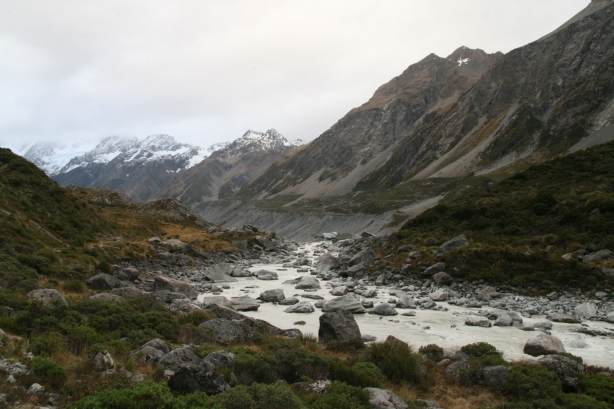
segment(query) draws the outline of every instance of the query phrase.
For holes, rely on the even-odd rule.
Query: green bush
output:
[[[388,340],[385,342],[373,343],[367,347],[367,360],[378,366],[384,375],[392,381],[397,382],[405,381],[417,385],[422,385],[424,381],[417,354],[413,352],[410,346],[403,342],[394,340],[392,341]]]
[[[35,357],[30,364],[31,369],[34,374],[43,378],[45,383],[47,383],[55,387],[61,387],[66,381],[68,376],[66,370],[61,366],[49,359],[41,357]]]
[[[255,383],[249,386],[240,385],[212,398],[212,402],[217,407],[227,409],[307,409],[303,403],[293,391],[290,386],[282,384],[267,385]]]
[[[273,355],[277,362],[277,372],[280,379],[284,379],[291,384],[299,381],[301,376],[307,376],[315,380],[324,380],[329,370],[329,360],[325,357],[310,351],[303,350],[292,343],[282,341],[277,343]]]
[[[513,366],[508,373],[507,378],[507,390],[509,395],[515,399],[522,401],[531,401],[560,399],[562,396],[562,385],[557,374],[540,365],[536,365],[521,363]]]
[[[492,345],[485,342],[479,342],[477,343],[469,344],[461,347],[461,351],[470,357],[480,357],[484,355],[500,355],[500,352]]]
[[[66,343],[63,336],[57,332],[51,332],[41,336],[32,336],[30,343],[30,351],[37,355],[44,354],[49,355],[47,356],[53,355],[65,349],[66,347]]]
[[[366,387],[374,387],[381,388],[383,375],[379,369],[373,364],[369,362],[359,364],[367,364],[358,367],[354,366],[350,367],[339,361],[333,361],[330,363],[329,374],[329,378],[334,381],[344,382],[349,385],[365,388]]]
[[[332,382],[323,394],[319,396],[310,406],[310,409],[369,409],[372,407],[369,403],[369,394],[360,387],[353,387],[341,382]]]
[[[581,390],[583,390],[585,394],[594,398],[600,401],[606,402],[614,406],[614,378],[607,375],[598,374],[593,376],[585,377],[581,379],[580,386]]]
[[[423,355],[427,359],[436,363],[442,360],[444,355],[444,349],[435,344],[430,344],[419,348],[419,353]]]
[[[337,352],[343,352],[352,353],[365,348],[364,341],[357,339],[346,340],[348,341],[333,340],[329,341],[326,345],[326,349],[330,351]]]
[[[253,383],[262,383],[264,384],[276,382],[278,378],[277,368],[278,362],[272,355],[266,354],[257,355],[245,354],[241,354],[236,357],[233,367],[233,371],[237,379],[240,384],[249,385]]]

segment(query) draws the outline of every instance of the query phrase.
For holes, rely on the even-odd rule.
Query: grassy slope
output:
[[[405,224],[384,247],[377,248],[382,257],[403,243],[415,243],[429,254],[441,243],[461,233],[466,235],[472,245],[443,256],[442,260],[461,269],[459,276],[474,279],[484,278],[498,283],[525,284],[544,291],[562,285],[587,289],[611,288],[614,283],[602,274],[599,267],[612,267],[611,261],[599,263],[594,268],[575,261],[564,261],[560,255],[586,248],[592,243],[601,248],[614,249],[614,160],[614,142],[562,157],[532,167],[498,183],[494,183],[486,178],[471,180],[473,186],[465,191],[461,187],[448,195],[442,203]],[[399,255],[389,263],[399,268],[405,256]],[[434,261],[435,257],[427,256],[423,263]]]

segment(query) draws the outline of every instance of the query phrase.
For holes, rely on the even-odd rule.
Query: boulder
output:
[[[92,365],[94,369],[100,372],[104,371],[108,369],[111,369],[115,366],[114,361],[110,353],[106,350],[102,350],[92,359]]]
[[[193,299],[197,297],[198,293],[191,285],[185,282],[158,275],[154,278],[153,288],[155,292],[162,291],[167,291],[175,293],[179,293],[183,294],[189,298]]]
[[[369,314],[373,314],[377,315],[388,316],[397,315],[398,313],[390,304],[386,303],[382,303],[380,304],[379,304],[369,311]]]
[[[230,352],[224,350],[220,350],[209,354],[204,358],[203,357],[203,362],[207,362],[211,364],[215,369],[220,368],[231,368],[233,367],[236,355]]]
[[[246,251],[248,248],[248,244],[247,240],[242,240],[235,242],[231,243],[233,247],[234,246],[243,251]]]
[[[45,389],[44,388],[44,387],[37,383],[33,383],[28,389],[26,392],[27,395],[32,396],[38,395],[43,393]],[[18,406],[22,408],[24,407],[22,406]]]
[[[588,263],[592,263],[598,261],[610,259],[614,258],[614,253],[608,249],[604,249],[597,252],[594,252],[587,255],[582,258],[582,261]]]
[[[431,309],[437,306],[436,302],[432,300],[430,298],[420,302],[420,307],[424,309]]]
[[[581,321],[572,315],[559,313],[550,313],[545,317],[549,320],[554,322],[571,323],[581,323]]]
[[[487,328],[492,326],[491,322],[485,317],[471,315],[467,317],[465,321],[465,325],[470,326],[477,326]]]
[[[264,250],[269,251],[275,250],[275,246],[271,240],[266,237],[262,236],[254,236],[253,239],[254,243],[263,248]]]
[[[278,275],[277,273],[266,270],[260,270],[258,271],[253,273],[253,276],[260,280],[269,281],[278,280]]]
[[[295,287],[297,289],[321,289],[320,284],[318,280],[314,277],[310,276],[301,276],[301,277]]]
[[[202,323],[197,326],[205,331],[206,335],[210,340],[221,344],[240,343],[247,342],[250,336],[249,332],[241,320],[231,320],[223,318],[215,318]]]
[[[51,308],[57,305],[63,305],[67,306],[67,302],[63,295],[57,290],[53,289],[40,289],[28,292],[28,298],[33,302],[40,302],[43,306],[47,308]]]
[[[331,312],[341,310],[345,310],[354,313],[365,313],[366,311],[362,305],[359,299],[353,293],[349,293],[345,295],[325,302],[322,308],[322,312]]]
[[[93,276],[86,280],[86,283],[91,287],[96,290],[110,290],[121,286],[121,281],[117,278],[108,274],[104,273],[100,273]]]
[[[609,323],[614,323],[614,310],[613,312],[609,312],[606,317],[606,321]]]
[[[378,294],[376,289],[366,289],[361,295],[365,298],[374,298]]]
[[[435,254],[441,254],[453,251],[470,244],[464,234],[462,234],[442,244],[435,252]]]
[[[159,363],[166,369],[175,372],[185,366],[192,365],[198,366],[201,362],[201,359],[197,356],[187,347],[181,347],[173,350],[167,353],[160,358]]]
[[[561,381],[562,381],[564,386],[569,389],[575,390],[578,386],[580,373],[584,371],[583,365],[573,359],[564,356],[551,354],[543,357],[537,360],[537,363],[556,373]]]
[[[165,354],[169,352],[170,351],[168,345],[162,340],[158,338],[151,340],[144,344],[138,349],[141,349],[147,347],[151,347],[157,349],[161,351]]]
[[[505,366],[487,366],[483,368],[482,374],[483,380],[486,385],[494,389],[501,390],[505,390],[506,386],[507,375],[511,367]]]
[[[452,363],[446,367],[446,372],[451,375],[457,377],[461,374],[461,372],[468,370],[470,367],[468,361],[468,357],[464,356]]]
[[[298,303],[299,302],[298,298],[294,297],[290,297],[292,298],[287,298],[280,301],[279,304],[280,305],[293,305]]]
[[[228,300],[225,296],[207,296],[209,297],[204,297],[201,301],[204,307],[210,304],[215,304],[231,309],[235,309],[232,302]]]
[[[142,364],[154,364],[160,360],[165,354],[164,352],[158,349],[154,348],[150,346],[143,346],[129,354],[128,358],[134,361],[138,362]]]
[[[115,294],[107,293],[100,293],[89,297],[91,299],[95,299],[107,301],[120,302],[124,302],[127,300],[123,297]]]
[[[496,319],[494,325],[495,326],[512,326],[514,321],[513,321],[512,317],[508,314],[500,314]]]
[[[231,276],[235,269],[233,266],[227,263],[219,263],[211,266],[207,267],[203,273],[203,276],[209,281],[215,283],[232,282],[236,282],[237,280]],[[241,275],[244,277],[249,277],[249,275]],[[241,269],[236,269],[241,271],[237,272],[242,273]]]
[[[399,306],[399,302],[406,308],[414,308],[416,307],[416,303],[413,297],[407,294],[403,294],[399,297],[399,301],[396,306]]]
[[[274,290],[269,290],[262,292],[258,298],[259,299],[266,302],[279,302],[285,299],[285,297],[284,293],[282,289],[272,289]]]
[[[334,296],[340,296],[344,295],[348,293],[348,288],[345,286],[339,286],[334,288],[333,288],[330,293]]]
[[[370,387],[363,389],[369,393],[369,403],[372,409],[407,409],[408,405],[400,398],[392,392],[385,389],[373,388]]]
[[[348,263],[351,267],[352,266],[362,263],[366,265],[373,263],[375,256],[374,251],[370,248],[366,248],[353,256],[349,261]]]
[[[169,240],[164,240],[159,242],[158,245],[165,248],[173,250],[182,250],[187,248],[188,244],[177,239],[167,239]]]
[[[525,354],[536,356],[554,354],[561,352],[566,352],[563,344],[559,338],[541,333],[534,337],[526,341],[526,342],[523,350]]]
[[[317,274],[323,274],[333,269],[338,268],[341,263],[340,262],[339,258],[334,256],[330,253],[326,253],[318,258],[318,260],[315,265],[315,269]]]
[[[146,292],[139,289],[133,286],[128,286],[124,287],[121,287],[111,290],[111,293],[119,295],[127,298],[146,297],[151,297],[153,293]]]
[[[235,310],[240,311],[256,311],[261,305],[254,299],[248,296],[242,296],[240,297],[232,297],[230,301]]]
[[[319,318],[319,326],[318,337],[320,342],[326,343],[332,340],[346,341],[353,340],[362,340],[360,330],[351,312],[343,310],[331,312],[322,314]]]
[[[430,298],[434,301],[444,301],[448,299],[449,295],[449,291],[445,289],[438,289],[429,295],[429,299]]]
[[[363,300],[361,303],[364,308],[373,308],[374,306],[374,305],[373,301],[369,300]]]
[[[590,301],[577,305],[574,309],[574,315],[581,319],[588,320],[597,313],[597,307],[595,303]]]
[[[200,365],[189,365],[179,368],[168,380],[168,385],[171,390],[178,392],[182,394],[187,394],[197,392],[202,392],[208,395],[214,395],[225,392],[230,389],[223,375],[215,371],[215,367],[211,363],[203,361]]]
[[[285,309],[284,312],[289,313],[310,313],[316,311],[311,303],[312,302],[304,301],[293,305]]]
[[[241,268],[236,267],[234,268],[233,268],[230,274],[231,277],[251,277],[252,275],[253,274],[249,271]]]
[[[486,301],[500,297],[501,295],[494,287],[490,286],[486,286],[477,292],[477,297],[479,300]]]
[[[436,284],[441,285],[448,285],[452,284],[453,280],[453,279],[450,275],[443,271],[441,271],[433,275],[433,280]]]
[[[120,270],[120,278],[130,281],[133,281],[139,278],[140,274],[139,270],[133,267],[126,267]]]
[[[435,264],[430,266],[420,273],[420,275],[425,277],[434,275],[435,274],[441,272],[445,270],[445,263],[441,262],[439,262]]]

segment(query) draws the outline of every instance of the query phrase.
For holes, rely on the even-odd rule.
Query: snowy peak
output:
[[[85,146],[78,143],[74,143],[70,145],[65,145],[53,142],[42,142],[32,145],[23,155],[25,158],[50,175],[56,174],[63,167],[74,157],[83,154],[89,150],[92,146]]]
[[[282,135],[274,129],[269,129],[266,133],[249,130],[240,138],[228,144],[216,152],[219,155],[228,157],[235,156],[251,151],[277,151],[286,150],[290,148],[301,146],[303,143],[301,140],[289,141]]]

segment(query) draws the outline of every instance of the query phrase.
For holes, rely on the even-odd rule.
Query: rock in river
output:
[[[303,301],[289,307],[285,309],[286,314],[287,313],[310,313],[316,311],[311,303],[307,301]]]
[[[349,293],[345,295],[325,302],[322,308],[322,312],[330,312],[340,310],[345,310],[349,311],[353,313],[365,313],[366,311],[362,305],[359,299],[353,293]]]
[[[372,314],[386,316],[397,315],[398,313],[390,304],[386,303],[383,303],[379,304],[369,311],[369,314]]]
[[[346,341],[354,339],[362,342],[360,330],[351,312],[344,310],[336,311],[322,314],[319,318],[319,329],[318,333],[319,341],[326,343],[332,340]]]
[[[559,338],[541,333],[537,335],[537,336],[526,341],[523,351],[526,354],[534,356],[554,354],[561,352],[566,352],[563,344]]]
[[[262,292],[258,298],[263,301],[268,302],[279,302],[285,299],[285,297],[284,293],[282,289],[272,289],[274,290],[269,290]]]

